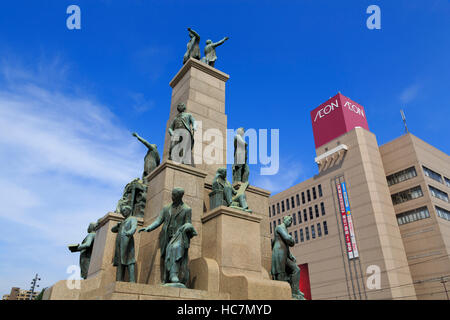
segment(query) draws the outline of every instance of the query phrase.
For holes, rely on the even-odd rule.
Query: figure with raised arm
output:
[[[200,60],[203,62],[207,64],[212,67],[214,67],[215,61],[217,60],[216,51],[216,47],[222,45],[225,41],[229,39],[229,37],[226,37],[221,40],[215,43],[208,39],[206,42],[206,45],[204,50],[204,54],[205,56]]]
[[[135,132],[132,135],[138,139],[141,143],[145,145],[148,149],[147,153],[144,159],[144,170],[142,178],[145,184],[147,183],[146,178],[160,163],[160,157],[156,144],[152,144],[147,141],[141,137]]]
[[[183,58],[183,66],[191,57],[195,59],[200,60],[200,50],[199,48],[200,38],[199,34],[190,28],[186,28],[189,32],[190,41],[187,44],[187,50]]]

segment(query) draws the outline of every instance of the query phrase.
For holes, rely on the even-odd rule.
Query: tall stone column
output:
[[[182,102],[186,104],[186,111],[192,114],[200,126],[194,136],[195,141],[193,151],[195,167],[207,172],[206,182],[211,182],[217,169],[226,165],[226,150],[227,117],[225,113],[225,84],[229,78],[228,75],[197,60],[191,58],[183,66],[171,81],[170,85],[173,89],[172,93],[170,113],[166,128],[166,132],[163,157],[163,161],[168,159],[169,155],[170,137],[167,130],[177,113],[177,105]],[[217,133],[221,133],[222,138],[215,141]],[[212,152],[212,145],[216,146],[214,152]],[[210,135],[214,135],[213,139]]]

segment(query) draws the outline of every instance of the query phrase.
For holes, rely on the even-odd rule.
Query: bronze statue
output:
[[[217,60],[216,51],[216,47],[224,43],[225,41],[229,39],[229,37],[226,37],[221,40],[215,43],[208,39],[206,42],[206,45],[204,51],[205,56],[200,60],[212,67],[214,67],[215,61]]]
[[[139,178],[135,178],[129,183],[125,186],[123,194],[121,198],[118,202],[115,212],[121,214],[122,208],[125,206],[129,206],[131,209],[131,215],[139,217],[143,217],[146,203],[146,199],[148,186]]]
[[[200,39],[200,35],[190,28],[188,28],[189,34],[190,39],[187,45],[187,50],[183,58],[183,64],[185,64],[191,57],[195,59],[200,60],[200,51],[199,47]]]
[[[171,139],[169,151],[169,160],[173,160],[180,163],[189,164],[194,167],[192,150],[194,145],[194,133],[197,129],[197,124],[192,114],[186,112],[186,105],[183,103],[179,103],[177,107],[178,113],[173,120],[168,130]]]
[[[84,280],[87,278],[93,246],[94,244],[96,233],[94,230],[97,225],[96,223],[90,223],[88,229],[88,235],[84,239],[81,244],[73,245],[69,245],[68,247],[71,252],[80,252],[80,263],[79,261],[81,272],[81,276]]]
[[[220,168],[216,170],[216,174],[212,182],[212,191],[210,194],[210,209],[213,209],[221,205],[239,209],[249,212],[253,212],[248,208],[248,206],[246,199],[245,191],[248,186],[248,182],[236,184],[232,186],[226,179],[227,173],[227,168]]]
[[[249,145],[245,142],[244,135],[244,128],[237,129],[237,133],[234,138],[234,163],[232,167],[233,176],[232,174],[233,181],[232,179],[234,185],[237,182],[248,182],[249,174],[249,167],[247,163],[248,154],[247,151],[247,145]]]
[[[188,225],[191,224],[192,211],[190,207],[183,203],[184,188],[174,188],[172,191],[172,203],[164,207],[155,221],[148,226],[139,230],[139,232],[145,231],[150,232],[163,225],[160,237],[161,260],[164,261],[163,276],[163,284],[174,284],[185,287],[189,276],[187,266],[188,258],[187,251],[189,244],[188,238],[196,235],[195,230]]]
[[[144,159],[144,171],[142,177],[142,179],[146,185],[147,183],[146,178],[160,163],[160,157],[156,144],[151,144],[147,141],[141,137],[135,132],[132,135],[138,139],[141,143],[145,145],[148,149],[147,153]]]
[[[125,205],[120,212],[124,216],[125,220],[119,223],[111,229],[112,232],[117,234],[115,245],[115,249],[113,265],[117,267],[116,277],[116,281],[125,281],[125,274],[128,270],[129,282],[136,282],[135,273],[135,263],[136,265],[135,255],[134,234],[137,228],[137,218],[131,215],[131,207]]]
[[[188,250],[190,246],[190,239],[193,237],[198,235],[195,229],[191,223],[186,223],[180,227],[170,240],[167,247],[165,258],[165,268],[167,275],[172,283],[181,283],[186,284],[189,280],[188,257]]]
[[[285,216],[282,223],[275,228],[274,234],[274,238],[272,241],[272,261],[271,272],[273,280],[286,281],[290,284],[293,298],[299,300],[304,300],[304,294],[299,290],[300,270],[296,263],[296,259],[290,252],[289,247],[295,246],[295,242],[291,235],[289,235],[287,228],[292,225],[292,216]]]

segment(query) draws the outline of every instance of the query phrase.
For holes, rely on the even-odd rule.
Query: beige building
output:
[[[30,290],[24,290],[17,287],[12,287],[9,295],[3,295],[3,300],[30,300],[30,296],[32,296],[32,300],[33,300],[38,296],[40,292],[35,292],[32,294]]]
[[[450,189],[450,157],[409,133],[379,147],[375,135],[366,129],[357,126],[315,149],[319,173],[313,177],[271,197],[269,201],[270,229],[271,234],[287,214],[293,217],[293,224],[287,229],[297,243],[291,250],[302,270],[301,288],[313,299],[447,299],[444,281],[450,278],[450,207],[448,196]]]

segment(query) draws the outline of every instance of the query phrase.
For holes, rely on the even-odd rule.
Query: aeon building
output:
[[[449,156],[409,133],[381,146],[377,142],[375,134],[370,131],[364,107],[339,93],[310,112],[317,156],[314,160],[318,167],[318,173],[311,178],[274,195],[269,201],[270,230],[272,234],[285,215],[292,215],[293,222],[289,230],[296,244],[290,249],[301,269],[300,287],[308,299],[343,299],[347,300],[384,299],[448,299],[450,287],[450,242],[450,160]]]

